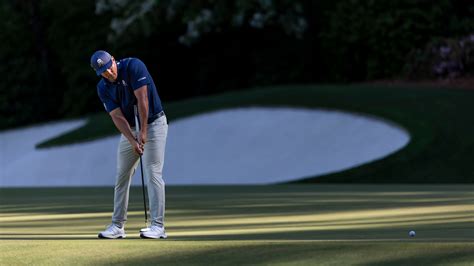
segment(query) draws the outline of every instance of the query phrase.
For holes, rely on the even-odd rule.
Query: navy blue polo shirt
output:
[[[115,82],[111,82],[102,77],[97,86],[98,95],[108,113],[119,107],[131,127],[135,126],[134,111],[134,105],[137,105],[137,100],[133,91],[147,84],[147,89],[149,105],[149,112],[148,117],[151,117],[163,111],[162,105],[155,84],[144,63],[140,60],[136,58],[128,58],[117,61],[117,70],[118,74]]]

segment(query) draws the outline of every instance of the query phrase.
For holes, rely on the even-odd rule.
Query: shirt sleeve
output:
[[[133,90],[135,90],[141,87],[150,83],[151,83],[151,80],[150,75],[144,63],[140,60],[136,58],[132,58],[129,64],[128,72],[129,71],[130,80]]]
[[[97,84],[97,89],[98,95],[100,99],[104,106],[105,110],[109,113],[115,109],[119,107],[119,106],[106,92],[104,87],[99,84],[98,86]]]

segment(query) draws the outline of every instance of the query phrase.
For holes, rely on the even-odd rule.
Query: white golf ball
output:
[[[415,237],[416,234],[415,231],[414,232],[413,230],[409,232],[409,236],[411,237]]]

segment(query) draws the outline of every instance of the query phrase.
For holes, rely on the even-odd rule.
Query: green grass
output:
[[[167,240],[143,240],[138,237],[138,230],[144,225],[140,188],[132,189],[126,240],[96,240],[96,235],[110,222],[113,200],[113,188],[0,189],[0,265],[34,264],[38,265],[77,264],[109,265],[113,264],[132,265],[148,264],[169,265],[224,265],[245,264],[268,265],[471,265],[474,260],[474,185],[437,185],[436,183],[474,183],[474,169],[470,164],[474,156],[474,124],[472,120],[474,92],[458,90],[364,86],[283,86],[238,92],[166,104],[167,115],[171,123],[177,119],[218,109],[248,106],[286,106],[308,108],[339,109],[377,116],[396,122],[408,129],[413,139],[406,148],[387,158],[343,172],[316,178],[309,177],[299,183],[329,182],[380,183],[376,185],[317,184],[266,186],[234,186],[168,187],[167,192]],[[107,114],[97,114],[83,127],[40,145],[46,147],[95,139],[117,133]],[[435,183],[429,185],[386,185],[381,183]],[[408,230],[417,230],[416,238],[408,238]]]
[[[410,132],[412,139],[406,148],[393,155],[369,164],[345,171],[316,178],[309,176],[298,182],[351,183],[474,183],[474,168],[471,161],[474,156],[474,122],[472,116],[474,112],[474,91],[449,89],[389,87],[363,85],[325,86],[299,86],[295,85],[264,88],[242,91],[166,104],[166,111],[172,127],[173,120],[209,111],[227,108],[250,106],[286,106],[308,108],[338,109],[377,116],[400,124]],[[88,125],[39,145],[45,147],[95,139],[118,133],[107,114],[99,114],[90,118]]]
[[[283,185],[279,186],[195,187],[168,187],[167,192],[167,240],[145,240],[138,238],[138,229],[143,226],[141,194],[139,187],[132,189],[126,240],[98,240],[95,235],[110,221],[113,198],[113,188],[4,189],[0,189],[0,265],[72,265],[76,264],[89,265],[138,265],[143,264],[166,265],[208,265],[212,264],[225,265],[243,264],[328,265],[471,265],[474,260],[474,185],[442,185]],[[408,238],[408,230],[417,230],[416,238]]]

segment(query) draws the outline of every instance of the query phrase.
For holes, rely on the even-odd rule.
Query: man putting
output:
[[[92,55],[90,64],[98,76],[102,77],[97,86],[98,95],[106,110],[110,115],[116,127],[122,134],[119,142],[117,154],[117,171],[114,198],[114,211],[111,224],[103,231],[98,234],[98,238],[106,238],[110,239],[125,238],[124,228],[127,218],[127,212],[131,179],[141,156],[145,175],[148,181],[147,185],[151,219],[150,226],[140,233],[141,238],[166,238],[164,223],[165,201],[165,184],[162,178],[162,173],[168,126],[166,117],[154,82],[143,62],[136,58],[128,58],[117,61],[108,52],[99,50]],[[135,125],[134,106],[138,105],[139,125]],[[139,126],[138,137],[133,132],[135,126]]]

